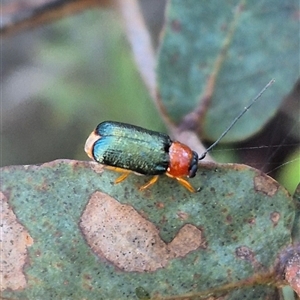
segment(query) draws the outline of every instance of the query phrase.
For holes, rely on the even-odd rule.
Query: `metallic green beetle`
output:
[[[120,182],[126,178],[130,172],[134,172],[145,175],[155,175],[148,183],[140,188],[145,189],[155,183],[161,174],[165,174],[170,177],[175,178],[189,190],[194,193],[194,188],[182,176],[195,177],[198,165],[198,154],[182,143],[172,141],[168,135],[128,124],[110,121],[106,121],[99,124],[86,141],[85,150],[89,157],[102,164],[112,167],[117,171],[125,173],[117,179],[116,183]]]

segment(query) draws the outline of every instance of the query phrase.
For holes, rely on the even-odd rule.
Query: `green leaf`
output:
[[[187,297],[232,294],[231,300],[253,295],[275,295],[273,270],[278,253],[291,243],[291,234],[295,213],[295,206],[287,191],[271,178],[247,166],[231,164],[223,165],[203,163],[199,168],[198,175],[191,182],[200,192],[190,193],[175,180],[162,175],[155,186],[142,192],[137,189],[150,178],[132,174],[124,181],[116,185],[114,181],[119,174],[102,168],[98,163],[60,160],[37,166],[22,166],[1,168],[1,182],[3,215],[3,249],[5,260],[3,297],[19,299],[143,299],[182,296]],[[17,260],[10,249],[20,252]]]
[[[296,148],[296,151],[295,151],[286,158],[285,161],[279,171],[278,177],[278,181],[292,194],[295,190],[300,181],[300,150]]]
[[[209,93],[213,97],[206,103],[200,103],[201,117],[199,121],[199,127],[205,138],[215,141],[224,130],[238,114],[273,77],[276,82],[262,97],[228,134],[223,141],[228,142],[232,141],[243,140],[257,132],[268,122],[278,109],[284,96],[291,90],[299,75],[299,44],[297,39],[299,27],[297,15],[299,4],[297,0],[292,0],[287,2],[279,0],[250,1],[226,1],[171,0],[167,9],[165,29],[158,60],[158,87],[162,103],[166,110],[166,114],[176,123],[180,123],[184,116],[197,108],[201,99]],[[211,88],[208,82],[211,77],[215,78],[215,85]]]

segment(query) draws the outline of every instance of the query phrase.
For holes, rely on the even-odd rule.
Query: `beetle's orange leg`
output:
[[[151,180],[142,186],[141,185],[140,190],[144,190],[151,186],[152,185],[158,180],[159,176],[160,175],[155,175]]]
[[[181,177],[175,177],[171,175],[167,172],[166,174],[168,177],[176,179],[178,182],[191,192],[193,192],[194,194],[195,190],[191,184],[186,180]]]
[[[127,178],[132,171],[116,167],[108,166],[106,166],[107,169],[118,172],[123,173],[123,174],[118,177],[114,182],[116,184],[120,183],[121,182]]]
[[[129,173],[123,173],[122,175],[117,178],[114,182],[116,184],[120,183],[121,182],[126,179],[129,175]]]
[[[195,191],[195,190],[191,184],[186,180],[180,177],[175,177],[178,182],[191,192],[194,193]]]
[[[124,169],[117,167],[109,166],[105,165],[105,168],[116,172],[127,173],[133,172],[132,171]]]

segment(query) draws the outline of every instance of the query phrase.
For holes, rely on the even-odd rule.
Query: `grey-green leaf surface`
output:
[[[225,1],[171,0],[166,13],[166,22],[158,60],[158,88],[160,97],[167,114],[177,125],[186,114],[198,107],[198,103],[207,93],[212,96],[209,102],[199,104],[202,112],[199,122],[199,128],[205,138],[215,140],[238,114],[273,77],[276,82],[251,109],[228,134],[223,141],[229,142],[243,140],[257,132],[266,124],[279,108],[285,95],[290,91],[299,76],[299,20],[298,16],[299,4],[297,0],[284,1],[278,0],[270,0],[256,1],[252,0],[238,1]],[[211,87],[208,82],[211,77],[215,77],[215,84]]]
[[[295,215],[295,205],[287,191],[271,178],[247,166],[231,164],[226,165],[201,163],[197,176],[190,182],[200,191],[191,193],[169,177],[161,176],[157,184],[144,191],[137,189],[150,178],[133,174],[120,184],[113,184],[119,174],[103,168],[96,163],[65,160],[59,160],[38,166],[14,166],[1,168],[1,198],[5,217],[2,226],[4,232],[2,254],[5,260],[3,271],[2,294],[3,298],[24,299],[165,299],[180,297],[187,299],[195,297],[207,298],[211,295],[230,295],[229,299],[252,299],[258,295],[273,297],[276,292],[276,285],[274,269],[276,258],[292,241],[291,233]]]

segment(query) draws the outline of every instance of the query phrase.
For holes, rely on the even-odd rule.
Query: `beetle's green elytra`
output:
[[[94,159],[101,164],[112,166],[116,166],[120,168],[130,170],[145,175],[159,175],[165,173],[169,165],[169,157],[168,152],[172,142],[167,135],[153,131],[148,130],[138,127],[132,125],[114,122],[103,122],[96,127],[95,132],[100,138],[94,143],[93,152]]]

